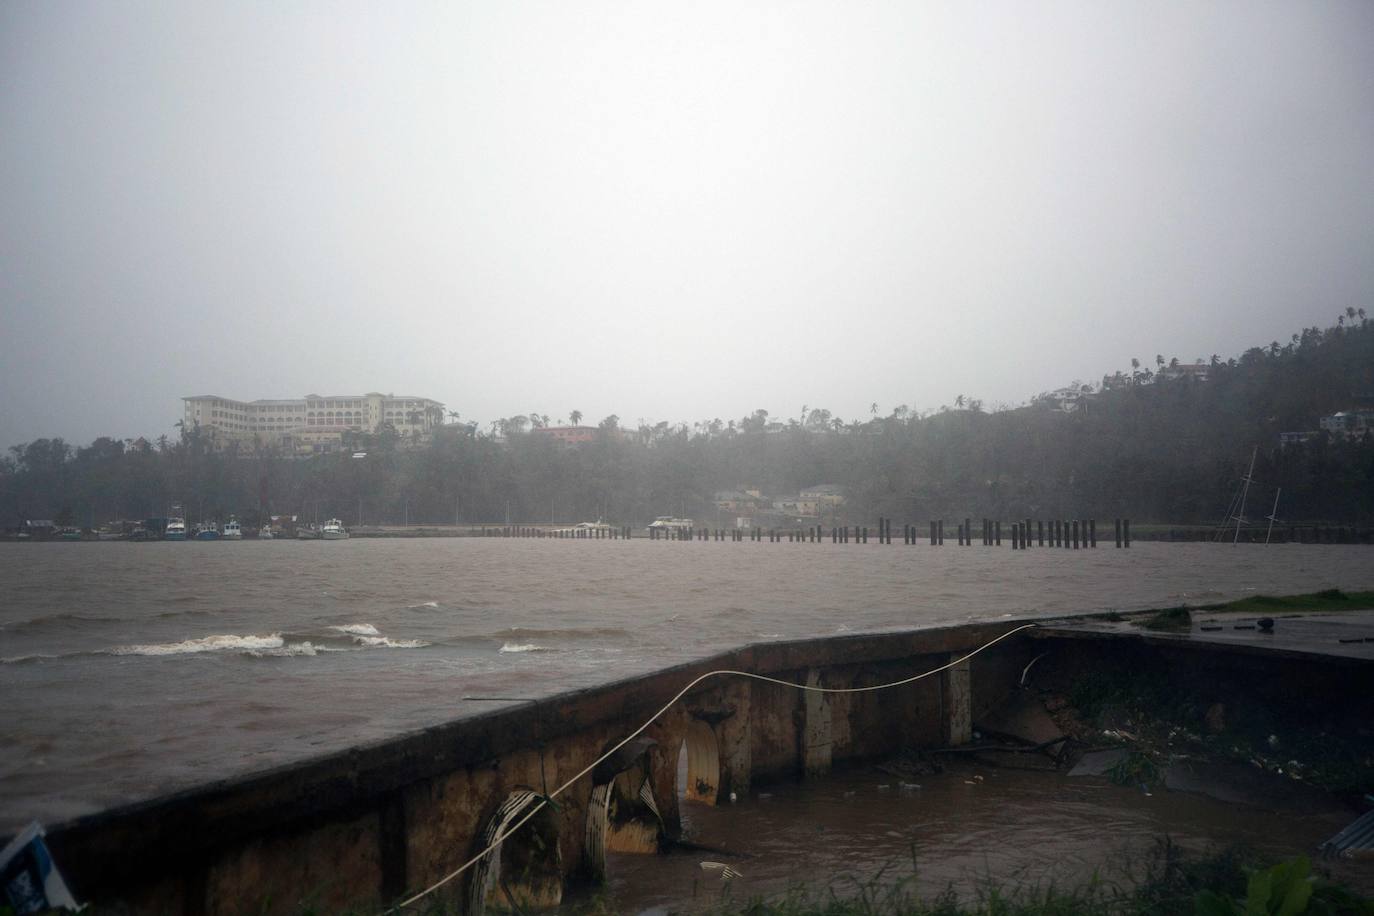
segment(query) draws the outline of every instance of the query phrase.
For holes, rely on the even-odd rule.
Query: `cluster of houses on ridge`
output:
[[[713,498],[718,513],[732,515],[735,528],[766,527],[779,524],[817,523],[827,520],[833,521],[844,501],[841,489],[834,484],[819,484],[799,490],[798,494],[776,497],[765,496],[757,487],[742,487],[736,490],[718,491]]]
[[[1329,435],[1330,439],[1361,440],[1368,436],[1374,436],[1374,408],[1358,408],[1320,417],[1318,430],[1284,432],[1280,433],[1280,446],[1303,443]]]

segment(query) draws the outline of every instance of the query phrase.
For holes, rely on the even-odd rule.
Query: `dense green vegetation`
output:
[[[992,409],[960,395],[953,406],[920,415],[903,406],[850,422],[810,407],[785,422],[760,409],[741,419],[622,429],[614,416],[603,419],[597,441],[569,450],[530,430],[548,419],[537,414],[505,418],[486,430],[456,422],[441,427],[430,443],[408,447],[393,435],[357,443],[367,458],[336,454],[289,460],[264,449],[217,453],[193,431],[155,442],[102,438],[76,450],[58,438],[13,447],[0,461],[0,524],[63,515],[73,523],[161,515],[172,502],[182,502],[192,520],[235,513],[251,523],[264,500],[274,512],[339,517],[368,522],[565,522],[596,518],[636,525],[663,514],[686,514],[715,527],[733,521],[710,502],[714,491],[751,484],[778,496],[824,482],[843,486],[849,500],[842,520],[871,522],[878,514],[914,522],[932,518],[1129,517],[1139,522],[1212,523],[1221,519],[1254,446],[1259,448],[1252,505],[1263,506],[1283,487],[1282,518],[1368,524],[1374,517],[1374,442],[1324,438],[1280,449],[1279,432],[1316,429],[1319,416],[1374,401],[1374,332],[1361,312],[1352,311],[1330,329],[1311,328],[1228,360],[1211,357],[1208,381],[1169,377],[1171,360],[1106,376],[1079,410],[1064,413],[1044,395],[1021,407]]]

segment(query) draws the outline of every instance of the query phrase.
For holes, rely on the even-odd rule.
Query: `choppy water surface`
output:
[[[1216,600],[1256,593],[1374,586],[1368,547],[1138,544],[1130,550],[1085,550],[764,543],[467,539],[355,540],[337,542],[0,544],[0,687],[4,708],[0,761],[0,831],[35,817],[47,822],[457,718],[491,708],[460,699],[466,694],[534,696],[624,677],[751,642],[1014,616],[1038,616]]]

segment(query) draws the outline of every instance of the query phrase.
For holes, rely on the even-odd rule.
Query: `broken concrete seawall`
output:
[[[379,909],[439,880],[477,853],[502,825],[515,822],[532,795],[544,795],[596,760],[701,673],[730,668],[833,689],[889,683],[945,665],[1020,625],[1004,621],[923,630],[758,644],[682,666],[468,717],[397,738],[196,789],[49,828],[49,846],[78,898],[108,909],[170,914],[293,913],[306,902],[318,911]],[[1127,668],[1143,677],[1200,677],[1215,680],[1257,703],[1334,709],[1369,703],[1370,660],[1238,645],[1201,644],[1164,636],[1089,631],[1051,625],[1025,631],[936,676],[885,691],[822,695],[730,675],[702,682],[632,742],[546,807],[484,864],[436,892],[472,910],[481,906],[484,892],[497,886],[531,905],[556,901],[566,884],[602,874],[607,850],[652,852],[679,829],[679,795],[713,804],[768,780],[824,775],[836,763],[884,757],[901,749],[967,743],[973,724],[1015,692],[1027,666]],[[687,785],[677,786],[679,751],[687,746]]]

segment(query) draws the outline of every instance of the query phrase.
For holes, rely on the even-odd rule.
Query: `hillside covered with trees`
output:
[[[750,486],[778,495],[825,482],[845,489],[845,520],[869,522],[879,515],[917,522],[933,518],[1130,517],[1142,522],[1208,523],[1220,520],[1255,447],[1256,498],[1263,502],[1282,486],[1284,519],[1369,524],[1374,518],[1374,437],[1347,439],[1324,434],[1281,448],[1280,432],[1315,430],[1322,415],[1374,405],[1374,332],[1361,310],[1350,310],[1330,329],[1311,328],[1232,358],[1211,357],[1203,381],[1163,357],[1105,376],[1100,385],[1075,385],[1074,409],[1066,411],[1063,396],[1042,395],[1017,408],[985,409],[981,402],[961,396],[937,411],[917,413],[904,406],[848,421],[808,406],[789,420],[758,410],[739,419],[623,428],[614,415],[601,421],[595,441],[567,449],[536,430],[549,419],[538,414],[505,418],[484,429],[455,421],[441,427],[428,443],[410,444],[385,435],[358,444],[364,459],[346,452],[296,459],[259,448],[217,452],[193,430],[155,442],[102,438],[81,448],[50,438],[11,448],[0,461],[0,524],[9,528],[28,518],[64,518],[75,524],[163,515],[171,503],[182,503],[191,520],[237,516],[255,525],[261,505],[276,513],[345,520],[372,523],[547,523],[595,519],[637,526],[658,515],[687,515],[711,526],[728,524],[711,503],[715,491]]]

